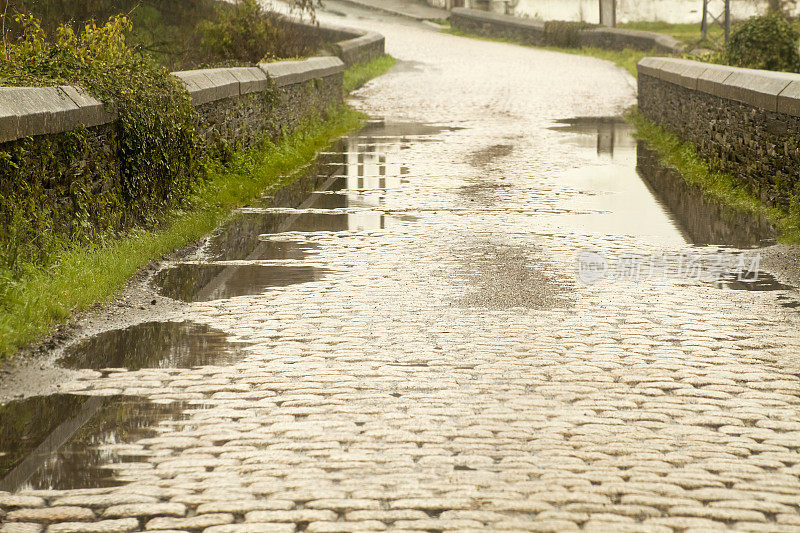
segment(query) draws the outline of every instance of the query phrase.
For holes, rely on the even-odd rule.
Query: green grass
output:
[[[396,60],[391,55],[386,54],[368,62],[354,65],[345,71],[344,76],[344,90],[348,93],[358,89],[371,79],[381,75],[386,72],[396,64]]]
[[[190,199],[191,209],[168,213],[159,227],[153,230],[135,230],[120,239],[108,239],[90,246],[74,246],[57,255],[47,267],[27,265],[20,279],[0,279],[0,360],[47,335],[55,325],[63,323],[76,313],[107,301],[121,290],[129,279],[149,263],[202,238],[226,220],[233,209],[247,204],[267,190],[281,185],[292,178],[285,177],[314,158],[317,152],[336,138],[360,126],[365,116],[345,105],[330,109],[325,120],[319,118],[308,120],[278,143],[267,143],[259,148],[238,152],[226,166],[213,164],[208,177]],[[348,89],[384,72],[394,64],[394,58],[384,56],[368,63],[354,66],[345,71],[345,79],[350,79]]]
[[[713,47],[713,43],[701,40],[701,23],[694,23],[676,24],[659,21],[641,21],[639,22],[630,22],[618,25],[620,28],[634,30],[649,31],[659,33],[667,34],[680,41],[692,46]],[[722,28],[717,25],[709,26],[709,37],[713,39],[721,40],[723,32]]]
[[[76,312],[87,309],[98,302],[103,302],[120,290],[137,271],[151,261],[198,240],[222,223],[233,209],[244,205],[267,189],[279,185],[282,176],[313,158],[317,151],[339,136],[359,126],[363,119],[363,115],[348,107],[344,106],[331,110],[327,120],[312,119],[277,144],[267,144],[260,148],[237,154],[228,166],[212,168],[209,176],[191,200],[192,211],[172,213],[160,228],[152,231],[138,230],[120,239],[85,247],[75,247],[60,254],[48,268],[29,267],[25,275],[18,281],[11,282],[0,296],[0,357],[7,356],[49,332],[54,324],[63,322]]]
[[[535,46],[535,48],[556,52],[580,55],[585,55],[612,62],[628,71],[633,77],[637,76],[636,64],[643,58],[649,56],[660,55],[654,52],[646,52],[629,48],[621,50],[611,50],[591,47],[573,48],[568,48],[549,46]],[[442,29],[442,32],[458,36],[465,37],[494,42],[501,42],[518,45],[534,47],[534,46],[510,39],[489,37],[479,35],[466,32],[453,28]]]
[[[658,153],[662,163],[676,169],[688,183],[699,186],[706,194],[740,211],[764,217],[777,227],[780,241],[791,244],[800,244],[800,215],[781,209],[767,206],[750,193],[748,189],[732,175],[719,171],[700,157],[694,145],[681,139],[663,127],[646,119],[637,112],[627,113],[626,118],[637,127],[637,137],[644,140]]]
[[[445,27],[450,27],[450,23],[449,19],[443,19],[439,18],[441,19],[428,19],[428,21],[440,26]]]

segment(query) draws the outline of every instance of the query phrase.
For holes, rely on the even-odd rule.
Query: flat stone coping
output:
[[[710,94],[726,99],[747,104],[760,109],[787,114],[793,116],[800,116],[800,74],[740,68],[675,58],[645,57],[636,65],[639,73],[693,90]]]
[[[117,117],[116,111],[77,87],[61,86],[57,87],[0,87],[0,143],[31,136],[53,134],[71,130],[81,126],[92,127],[113,122]],[[327,56],[295,61],[283,61],[250,67],[200,69],[171,73],[183,83],[190,95],[195,106],[251,93],[264,91],[270,86],[281,87],[338,74],[344,71],[345,66],[340,58]],[[344,53],[384,43],[384,37],[379,33],[324,25],[322,29],[340,33],[345,39],[335,44]]]
[[[376,43],[385,43],[385,38],[383,35],[376,32],[367,32],[354,38],[338,42],[336,45],[341,51],[345,53],[365,47],[369,47]]]
[[[404,0],[338,0],[344,3],[363,9],[381,12],[414,20],[420,21],[436,19],[446,19],[450,13],[447,10],[427,5],[421,2]]]
[[[329,56],[331,57],[315,57],[299,61],[284,61],[260,64],[258,68],[262,70],[277,87],[301,83],[317,78],[322,78],[343,72],[345,67],[343,62],[337,57]]]
[[[621,44],[627,43],[631,44],[635,43],[643,47],[664,49],[676,53],[681,53],[687,46],[670,36],[661,33],[644,31],[602,27],[596,27],[579,30],[579,35],[590,38],[597,37]],[[454,8],[451,12],[456,18],[461,17],[484,23],[494,24],[517,29],[540,33],[544,31],[545,22],[521,18],[513,16],[463,8]]]
[[[451,16],[467,18],[483,22],[491,22],[506,26],[516,27],[522,29],[534,30],[540,32],[544,30],[544,22],[495,13],[465,8],[453,8],[451,11]]]
[[[112,109],[107,109],[102,103],[79,88],[67,86],[58,87],[0,87],[0,142],[6,142],[29,136],[57,133],[73,129],[82,125],[88,127],[96,126],[116,120],[116,112]]]

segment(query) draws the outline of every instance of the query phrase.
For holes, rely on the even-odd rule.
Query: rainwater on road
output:
[[[138,324],[83,339],[67,347],[59,364],[83,370],[57,396],[29,398],[0,406],[0,517],[5,531],[63,531],[421,531],[702,531],[734,527],[744,531],[789,531],[800,526],[800,319],[796,289],[755,268],[759,248],[775,242],[771,225],[720,206],[667,170],[618,116],[634,101],[633,80],[622,70],[596,59],[437,34],[424,26],[338,7],[347,17],[322,14],[323,20],[381,31],[400,67],[358,91],[352,103],[373,117],[361,131],[336,141],[289,186],[243,208],[191,255],[165,263],[149,282],[160,295],[184,302],[184,319]]]

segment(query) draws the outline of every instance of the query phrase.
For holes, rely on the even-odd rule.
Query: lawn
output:
[[[723,31],[718,25],[710,26],[709,31],[708,40],[704,41],[701,38],[701,23],[690,23],[678,24],[659,21],[648,22],[629,22],[617,26],[624,29],[647,31],[666,34],[693,47],[715,48],[714,39],[721,44]]]

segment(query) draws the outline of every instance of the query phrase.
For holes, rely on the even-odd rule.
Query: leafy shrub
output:
[[[97,20],[107,20],[118,13],[127,13],[133,27],[126,39],[129,47],[148,54],[161,65],[173,70],[185,70],[210,66],[251,63],[267,55],[271,57],[295,57],[309,55],[319,43],[311,42],[277,15],[265,12],[261,14],[282,33],[282,40],[271,44],[265,41],[255,45],[271,46],[246,57],[233,46],[212,48],[204,44],[203,26],[210,22],[209,30],[215,26],[222,31],[228,31],[230,26],[221,22],[235,17],[241,6],[222,0],[8,0],[8,13],[30,13],[37,18],[48,35],[55,36],[59,25],[66,24],[78,32],[87,24]],[[294,0],[290,5],[299,13],[313,16],[316,0]],[[24,28],[9,17],[5,24],[8,38],[15,39],[23,34]],[[210,35],[207,40],[208,44],[215,45],[224,40],[224,35]],[[225,56],[217,54],[219,49]]]
[[[206,20],[199,23],[198,28],[202,36],[202,45],[223,61],[244,61],[252,64],[281,58],[303,56],[309,51],[302,38],[298,39],[297,32],[283,21],[279,14],[266,11],[257,0],[239,0],[234,4],[219,4],[214,20]]]
[[[65,25],[58,26],[55,37],[49,39],[38,20],[28,15],[19,15],[16,20],[25,29],[17,42],[5,43],[5,57],[0,57],[0,81],[5,85],[30,86],[80,85],[109,105],[115,105],[119,116],[113,127],[116,163],[102,169],[100,183],[86,183],[91,169],[65,168],[66,164],[92,164],[104,155],[90,153],[86,129],[53,137],[50,157],[23,140],[0,156],[0,240],[21,243],[53,242],[62,239],[84,241],[108,231],[116,232],[138,224],[151,225],[165,208],[177,205],[185,198],[198,174],[199,167],[193,108],[190,97],[178,80],[148,57],[128,47],[124,39],[131,23],[125,16],[113,17],[104,25],[87,24],[80,33]],[[43,188],[56,183],[70,193],[70,225],[59,224],[59,207],[41,205]],[[0,265],[10,267],[22,261],[44,262],[49,251],[37,245],[25,249],[5,250]]]
[[[544,45],[568,48],[580,48],[581,46],[579,35],[579,31],[591,26],[584,22],[558,21],[546,21],[544,24]]]
[[[732,32],[728,42],[723,49],[720,59],[723,63],[734,66],[748,68],[781,71],[800,72],[800,53],[798,53],[798,42],[800,35],[796,27],[779,12],[771,12],[766,15],[759,17],[753,17],[737,25]]]

